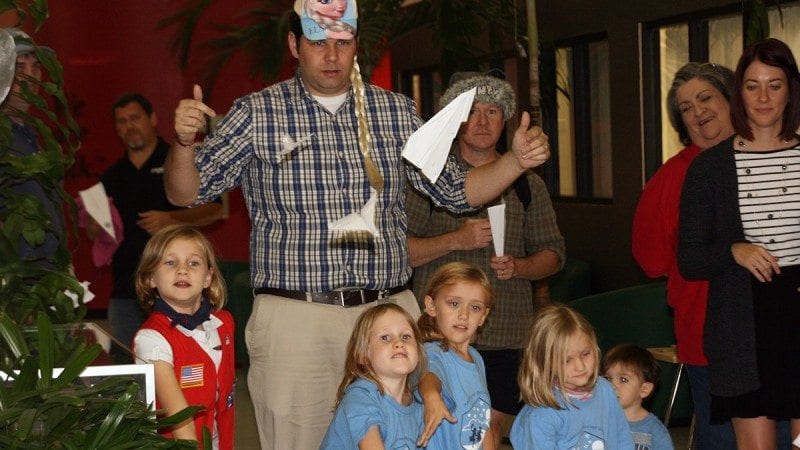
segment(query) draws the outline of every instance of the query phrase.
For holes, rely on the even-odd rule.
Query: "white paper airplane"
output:
[[[295,141],[289,135],[284,133],[281,138],[281,151],[277,154],[280,156],[286,155],[306,142],[315,134],[313,132]]]
[[[444,166],[454,139],[462,122],[466,121],[474,99],[476,88],[472,88],[458,96],[409,137],[402,152],[402,156],[421,170],[424,175],[432,182],[436,181]]]
[[[351,213],[343,218],[328,224],[330,230],[347,232],[354,231],[358,232],[363,231],[370,232],[373,236],[377,235],[378,231],[375,225],[375,212],[377,200],[377,192],[374,188],[370,188],[370,198],[361,209],[359,213]]]

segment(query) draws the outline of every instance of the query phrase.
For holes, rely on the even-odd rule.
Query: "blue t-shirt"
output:
[[[650,413],[643,420],[629,422],[635,446],[634,450],[675,450],[672,441],[667,429],[657,417]]]
[[[457,422],[442,421],[428,443],[427,450],[477,449],[482,447],[482,443],[489,426],[491,404],[486,381],[484,364],[480,354],[470,346],[469,351],[474,363],[467,362],[453,351],[443,351],[438,341],[424,343],[429,363],[429,371],[437,375],[441,381],[443,398]]]
[[[553,450],[609,450],[632,449],[634,444],[628,423],[612,386],[606,379],[599,377],[591,398],[583,400],[573,399],[571,406],[559,391],[554,392],[563,409],[525,405],[515,419],[509,437],[514,448],[530,450],[542,449]]]
[[[323,439],[320,450],[342,450],[357,449],[360,441],[364,438],[371,427],[377,425],[386,450],[416,450],[416,441],[423,430],[423,415],[422,404],[415,400],[408,407],[397,403],[392,396],[381,394],[376,383],[366,379],[358,379],[348,386]]]

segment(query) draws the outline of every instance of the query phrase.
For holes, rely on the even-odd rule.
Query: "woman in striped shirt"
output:
[[[709,368],[712,399],[711,421],[732,420],[739,449],[776,448],[775,420],[791,419],[792,436],[800,433],[800,390],[796,387],[800,376],[800,242],[800,146],[795,132],[800,124],[800,77],[791,49],[778,39],[764,39],[745,49],[736,70],[731,101],[731,117],[736,135],[699,155],[689,168],[681,197],[678,258],[681,272],[689,279],[708,279],[710,283],[704,342]]]

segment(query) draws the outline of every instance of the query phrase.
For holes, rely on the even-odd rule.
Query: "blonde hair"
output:
[[[475,283],[480,285],[486,296],[486,308],[490,310],[493,306],[494,298],[491,282],[485,273],[479,267],[463,262],[451,262],[439,267],[429,282],[426,294],[435,300],[444,288],[460,283]],[[417,322],[425,342],[440,340],[443,351],[449,349],[449,343],[446,337],[439,331],[434,318],[424,310]]]
[[[358,143],[364,162],[365,172],[368,178],[370,185],[379,193],[383,190],[384,182],[383,178],[377,165],[370,155],[370,147],[372,139],[369,129],[369,123],[367,118],[365,92],[365,88],[361,74],[360,67],[357,60],[357,55],[354,55],[353,63],[353,67],[350,75],[351,85],[353,89],[355,106],[355,113],[357,120]]]
[[[554,387],[563,391],[564,367],[569,339],[582,333],[590,340],[597,362],[588,384],[593,390],[598,378],[600,352],[592,325],[580,313],[565,305],[555,304],[544,307],[535,315],[528,343],[525,349],[518,377],[521,400],[533,406],[541,406],[561,409],[565,407],[556,399]]]
[[[226,288],[224,280],[221,275],[217,264],[212,245],[204,235],[194,227],[182,225],[172,225],[160,230],[150,238],[144,249],[137,268],[135,278],[135,289],[141,305],[148,311],[152,310],[153,304],[159,296],[157,288],[150,287],[150,282],[169,244],[178,239],[185,239],[193,241],[199,246],[211,273],[211,282],[209,287],[203,289],[202,294],[210,303],[215,312],[224,306],[226,299]]]
[[[427,360],[425,351],[423,347],[420,332],[410,314],[402,307],[393,303],[383,303],[368,309],[361,314],[357,320],[347,346],[343,378],[338,389],[334,408],[339,405],[345,393],[347,387],[357,379],[362,378],[370,380],[376,384],[381,394],[385,393],[384,388],[369,359],[368,352],[370,336],[374,323],[387,312],[393,311],[402,315],[412,330],[416,344],[419,357],[417,366],[413,373],[407,377],[406,386],[408,393],[412,393],[412,380],[418,380],[423,372],[427,370]]]

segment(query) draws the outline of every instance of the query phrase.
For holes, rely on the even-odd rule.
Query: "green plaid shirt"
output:
[[[472,263],[486,272],[493,285],[495,303],[476,341],[478,348],[486,349],[523,348],[533,315],[533,294],[531,281],[523,279],[497,280],[489,266],[490,259],[494,254],[494,247],[490,245],[482,249],[452,252],[415,269],[413,277],[413,290],[418,299],[423,299],[428,282],[438,267],[448,262],[461,261]],[[512,185],[502,194],[506,207],[505,253],[517,257],[525,257],[543,250],[551,250],[558,254],[562,265],[565,260],[565,244],[557,225],[555,214],[545,184],[538,175],[529,170],[527,176],[531,192],[531,202],[525,210]],[[456,230],[469,218],[487,218],[486,207],[470,213],[456,214],[434,205],[412,187],[408,185],[406,206],[409,235],[420,237],[432,237]],[[459,158],[459,162],[468,168],[467,163]],[[450,155],[458,153],[454,149]]]

